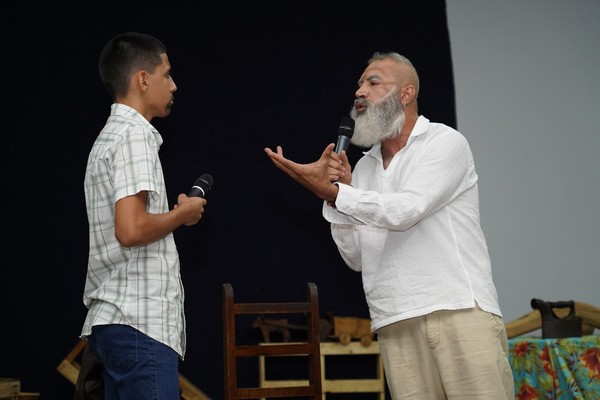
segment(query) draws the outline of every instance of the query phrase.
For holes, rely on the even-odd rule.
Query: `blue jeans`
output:
[[[178,367],[179,357],[173,349],[151,338],[130,326],[114,324],[96,326],[92,327],[92,333],[88,338],[89,343],[98,356],[104,367],[105,400],[180,400],[178,378],[179,380]]]

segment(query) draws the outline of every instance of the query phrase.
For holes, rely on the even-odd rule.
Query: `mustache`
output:
[[[370,103],[363,97],[361,97],[354,100],[354,105],[366,106]]]

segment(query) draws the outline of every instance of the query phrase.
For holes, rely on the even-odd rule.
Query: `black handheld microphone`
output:
[[[338,130],[338,138],[336,146],[334,150],[338,155],[342,150],[347,151],[351,138],[354,132],[355,121],[350,117],[344,117],[340,122]]]
[[[195,182],[190,191],[187,197],[199,197],[204,198],[210,190],[212,186],[213,182],[213,177],[209,174],[202,174]]]

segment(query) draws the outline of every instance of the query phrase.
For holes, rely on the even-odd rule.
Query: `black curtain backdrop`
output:
[[[215,177],[204,218],[194,227],[181,227],[175,232],[186,295],[188,351],[180,366],[181,373],[215,400],[223,397],[221,288],[224,282],[232,283],[238,301],[269,301],[305,298],[307,281],[318,284],[321,314],[369,318],[359,275],[345,266],[330,236],[329,226],[321,215],[321,201],[273,166],[262,149],[282,145],[287,156],[299,162],[314,162],[327,144],[336,141],[338,123],[350,110],[359,77],[373,51],[397,51],[412,59],[421,76],[420,112],[432,120],[456,126],[453,79],[445,1],[375,1],[357,4],[302,1],[161,2],[150,1],[73,1],[32,3],[10,1],[1,5],[3,91],[2,100],[3,143],[4,253],[0,283],[0,376],[20,379],[23,391],[40,392],[42,399],[71,399],[74,387],[55,368],[77,342],[86,311],[82,303],[88,246],[83,180],[88,153],[108,114],[111,102],[97,75],[97,61],[100,50],[111,37],[124,31],[141,31],[155,35],[166,43],[177,88],[172,115],[152,121],[164,137],[161,155],[171,204],[204,172]],[[361,154],[361,149],[350,147],[349,154],[354,163]],[[259,332],[250,326],[244,332],[259,339]]]

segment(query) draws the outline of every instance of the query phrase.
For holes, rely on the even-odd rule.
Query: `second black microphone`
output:
[[[195,182],[189,192],[188,197],[200,197],[204,198],[212,187],[213,183],[213,177],[209,174],[202,174]]]
[[[338,155],[342,150],[347,151],[349,144],[354,132],[355,122],[351,117],[344,117],[340,122],[338,130],[338,138],[337,143],[334,150]]]

